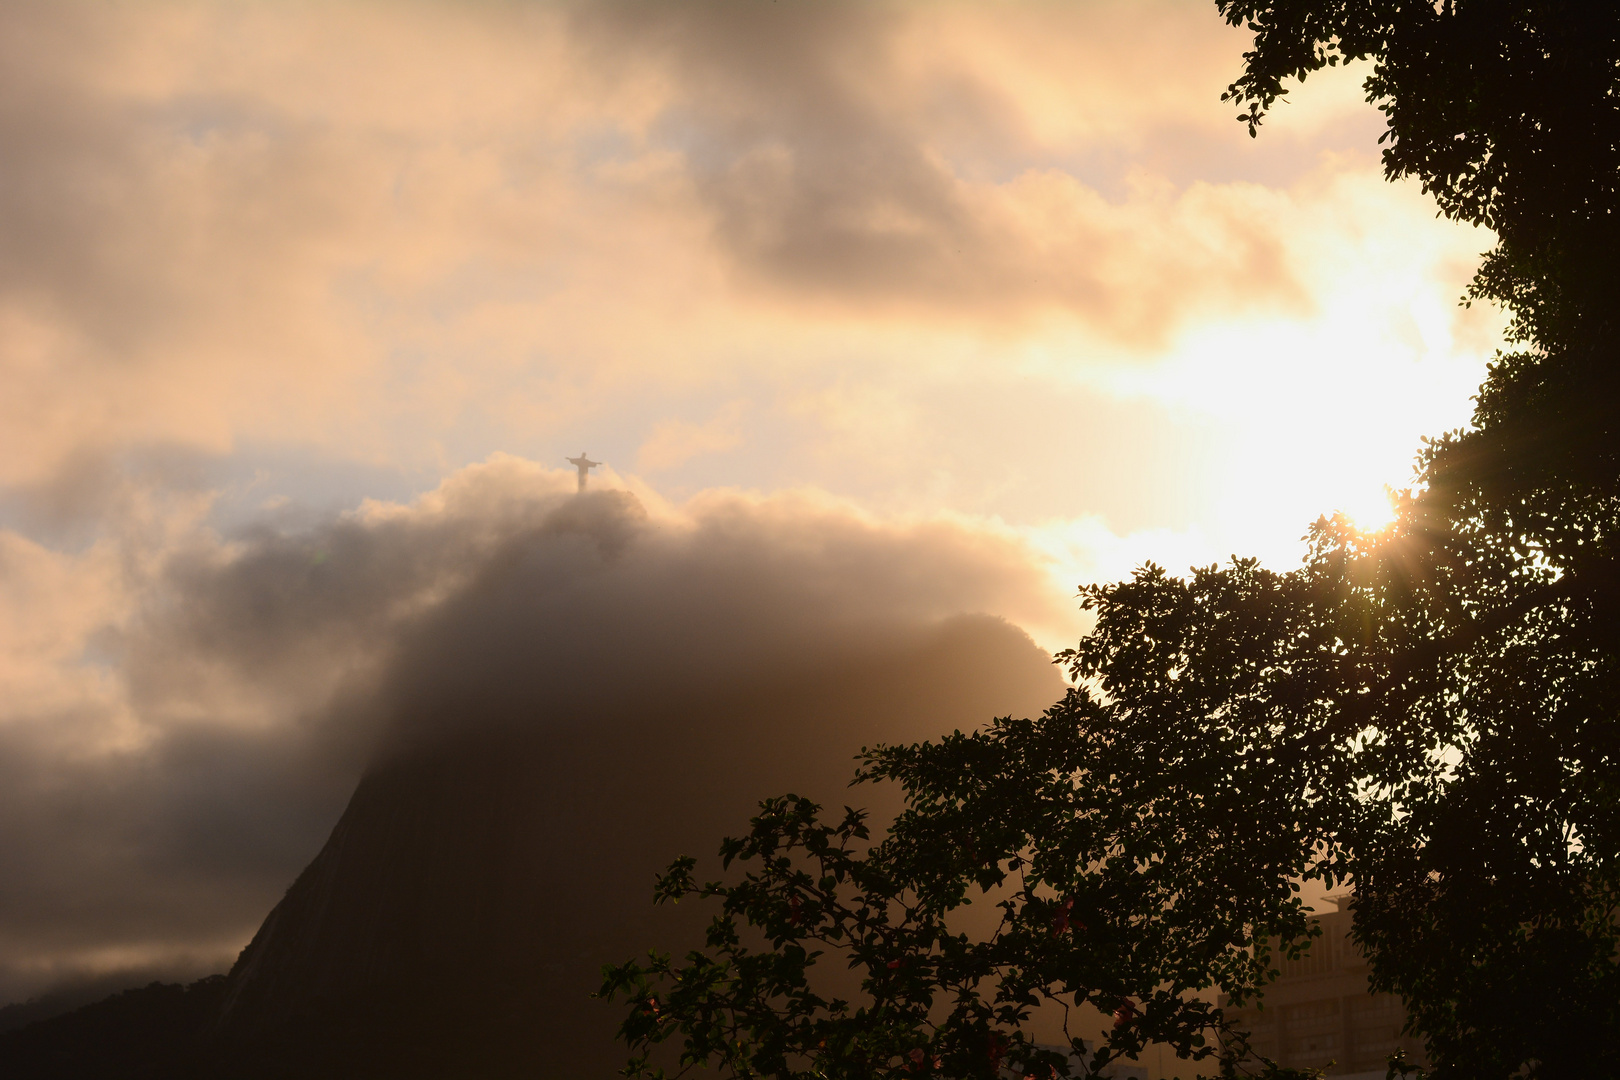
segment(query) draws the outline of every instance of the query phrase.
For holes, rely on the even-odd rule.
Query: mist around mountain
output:
[[[653,523],[632,497],[609,492],[551,499],[426,616],[399,630],[397,651],[365,695],[343,695],[344,706],[379,716],[372,761],[324,846],[277,903],[229,973],[184,986],[154,983],[0,1036],[0,1076],[8,1080],[103,1080],[108,1077],[613,1077],[624,1060],[612,1037],[619,1011],[592,998],[603,964],[631,958],[652,943],[678,950],[697,945],[706,910],[651,905],[653,875],[679,853],[712,859],[718,838],[741,827],[760,798],[787,791],[892,813],[889,791],[846,788],[857,750],[873,742],[917,739],[1005,714],[1039,712],[1060,694],[1061,680],[1045,652],[1004,619],[948,613],[966,600],[964,571],[930,584],[929,573],[953,569],[939,539],[888,546],[860,528],[800,513],[787,520],[737,509],[682,532]],[[273,591],[286,564],[247,553],[233,578]]]

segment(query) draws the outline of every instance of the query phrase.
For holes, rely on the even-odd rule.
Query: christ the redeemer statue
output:
[[[578,473],[578,492],[583,493],[586,489],[589,470],[594,467],[601,465],[603,463],[591,461],[583,450],[579,457],[566,458],[567,461],[576,466]]]

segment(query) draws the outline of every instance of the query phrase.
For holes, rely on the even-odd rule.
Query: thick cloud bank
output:
[[[1028,637],[996,617],[1043,618],[1053,602],[1028,554],[1005,540],[948,524],[885,525],[816,499],[712,495],[677,511],[612,490],[575,497],[571,477],[507,457],[464,471],[411,505],[377,504],[299,533],[264,531],[223,542],[198,531],[171,540],[151,577],[131,586],[138,614],[101,633],[77,670],[105,686],[68,707],[9,714],[0,727],[0,863],[0,988],[12,999],[77,974],[122,969],[183,973],[226,964],[322,842],[367,763],[387,762],[493,731],[567,740],[580,768],[557,812],[596,821],[633,791],[667,789],[687,802],[656,811],[653,825],[620,824],[639,854],[633,872],[614,859],[612,829],[598,845],[582,872],[645,888],[646,860],[675,854],[663,844],[709,844],[757,798],[793,784],[832,798],[863,742],[919,737],[1004,713],[1038,711],[1060,692],[1057,675]]]

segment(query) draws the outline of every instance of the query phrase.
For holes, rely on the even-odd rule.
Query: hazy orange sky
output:
[[[894,603],[922,620],[975,610],[1007,618],[1052,650],[1079,632],[1073,589],[1156,557],[1176,569],[1239,552],[1291,565],[1308,522],[1336,507],[1375,517],[1384,485],[1407,483],[1419,436],[1461,425],[1504,319],[1457,302],[1491,236],[1441,220],[1415,185],[1384,182],[1375,145],[1383,118],[1362,100],[1359,70],[1314,78],[1251,139],[1220,99],[1246,45],[1205,0],[879,3],[8,3],[0,17],[0,761],[15,788],[0,807],[0,856],[30,869],[0,887],[0,999],[69,973],[153,964],[206,967],[240,947],[275,883],[313,853],[364,753],[308,750],[311,726],[382,660],[399,625],[452,594],[515,527],[511,508],[566,495],[579,451],[606,462],[596,485],[635,492],[657,528],[688,536],[737,520],[753,547],[832,584],[880,548]],[[331,536],[437,537],[394,557],[411,569],[354,601],[282,590],[274,645],[216,647],[185,613],[213,609],[233,570],[278,550],[324,565]],[[290,800],[253,874],[185,880],[235,897],[213,917],[169,910],[162,859],[104,823],[137,816],[148,838],[247,797]],[[181,737],[283,752],[286,767],[262,788],[220,781],[183,812],[163,810]],[[140,895],[141,916],[43,917],[95,876]]]

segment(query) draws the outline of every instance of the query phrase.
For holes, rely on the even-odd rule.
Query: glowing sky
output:
[[[1220,99],[1246,44],[1203,0],[1055,3],[11,3],[0,18],[0,742],[43,794],[7,801],[0,843],[36,849],[83,784],[115,785],[177,730],[292,730],[344,681],[343,665],[248,670],[223,660],[154,666],[152,649],[187,647],[160,625],[184,566],[222,566],[276,538],[435,510],[496,472],[552,492],[573,484],[563,457],[586,450],[662,521],[707,521],[720,504],[911,538],[942,529],[1000,584],[947,589],[952,602],[1008,617],[1053,649],[1078,632],[1072,590],[1155,557],[1175,568],[1249,552],[1286,567],[1309,520],[1334,508],[1376,513],[1383,485],[1407,483],[1419,436],[1460,425],[1504,320],[1457,302],[1491,236],[1438,219],[1415,185],[1385,183],[1376,154],[1382,116],[1361,100],[1358,70],[1314,79],[1251,140]],[[57,972],[229,953],[252,931],[249,916],[330,823],[331,797],[320,796],[288,847],[192,945],[160,917],[0,933],[0,990],[31,991]],[[0,913],[18,927],[62,894],[72,874],[41,856],[36,877],[0,887]],[[918,568],[961,568],[918,539]],[[345,791],[358,766],[345,757],[325,790]]]

